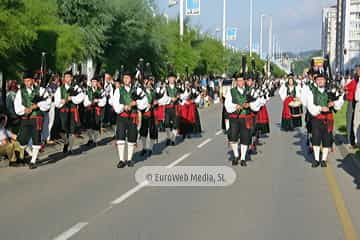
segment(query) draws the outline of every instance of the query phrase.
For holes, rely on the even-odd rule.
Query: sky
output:
[[[259,46],[260,38],[260,17],[262,13],[273,17],[273,33],[278,40],[282,49],[285,51],[299,52],[309,50],[320,49],[321,45],[321,31],[322,9],[336,4],[336,0],[253,0],[254,11],[253,16],[253,43],[254,47]],[[249,12],[250,4],[250,0],[227,0],[227,27],[238,27],[238,41],[231,41],[230,44],[241,49],[247,49],[249,45],[250,28],[249,27],[250,17]],[[216,36],[216,28],[222,28],[223,0],[201,0],[201,16],[189,16],[190,23],[195,26],[199,26],[202,31]],[[159,13],[166,13],[172,18],[176,18],[179,13],[179,5],[168,9],[168,0],[155,0]],[[263,51],[266,52],[268,48],[268,36],[269,18],[264,18],[264,27],[263,40],[264,44]]]

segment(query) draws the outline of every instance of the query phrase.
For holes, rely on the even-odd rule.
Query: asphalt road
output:
[[[148,160],[138,162],[134,168],[116,169],[117,155],[115,147],[111,145],[101,146],[77,156],[69,157],[53,164],[43,166],[33,171],[16,170],[11,176],[0,176],[0,240],[48,240],[57,239],[92,240],[107,239],[136,240],[203,239],[211,240],[230,239],[319,240],[355,240],[360,232],[360,208],[359,171],[352,165],[347,156],[341,155],[339,151],[331,154],[329,167],[325,169],[311,169],[311,157],[306,153],[305,140],[301,129],[291,133],[280,132],[279,126],[281,106],[279,98],[275,98],[268,104],[271,120],[271,135],[263,139],[257,155],[253,156],[247,168],[234,167],[237,177],[235,183],[228,187],[152,187],[137,184],[134,176],[137,169],[144,166],[227,166],[232,167],[227,155],[229,151],[225,137],[220,130],[221,107],[217,106],[201,111],[204,133],[202,137],[189,139],[174,147],[166,147],[162,143],[157,149],[162,154],[155,154]]]

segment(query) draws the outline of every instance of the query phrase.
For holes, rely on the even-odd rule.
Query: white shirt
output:
[[[117,114],[124,112],[125,105],[124,104],[120,104],[120,88],[119,88],[115,90],[115,91],[112,102],[113,106],[114,109]],[[136,101],[138,110],[145,110],[148,106],[149,105],[148,100],[145,94],[144,93],[144,97],[141,99]],[[124,86],[125,90],[128,92],[130,92],[131,88],[130,86]],[[140,93],[141,89],[137,89],[138,93]]]
[[[315,105],[313,99],[314,101],[314,97],[312,91],[309,91],[308,94],[307,107],[309,111],[312,116],[316,116],[320,114],[321,113],[321,109],[322,107],[318,105]],[[340,110],[342,106],[344,103],[344,99],[345,98],[341,97],[336,101],[333,103],[335,103],[334,108],[336,110]],[[324,93],[325,89],[326,88],[318,88],[318,90],[322,93]]]
[[[72,97],[71,100],[72,103],[76,105],[77,105],[83,102],[85,97],[85,95],[81,89],[81,88],[76,85],[74,88],[77,93],[78,93],[77,95]],[[58,108],[62,108],[64,105],[64,103],[62,103],[61,92],[61,87],[60,87],[56,90],[54,98],[55,106]],[[69,85],[65,84],[65,88],[67,91],[70,87]]]
[[[228,91],[226,96],[225,99],[225,108],[228,113],[232,113],[236,112],[236,110],[237,104],[234,104],[232,98],[231,91]],[[250,109],[255,112],[260,110],[261,106],[260,104],[262,103],[260,98],[259,98],[255,101],[250,103]],[[245,90],[244,88],[240,88],[238,87],[236,88],[239,93],[243,95]]]
[[[105,92],[103,92],[102,96],[97,103],[97,106],[100,107],[104,107],[106,104],[107,100]],[[92,105],[92,102],[90,100],[88,95],[86,93],[84,100],[84,107],[88,107]],[[95,90],[96,89],[92,89],[94,93]]]
[[[44,88],[40,87],[39,92],[40,96],[43,96],[43,98],[47,98],[46,99],[38,103],[37,104],[40,110],[40,111],[44,111],[44,112],[49,110],[51,106],[51,99],[50,99],[48,94]],[[14,102],[14,106],[15,112],[17,115],[22,116],[25,114],[25,110],[26,108],[22,103],[22,98],[21,89],[19,89],[16,94]],[[33,89],[34,88],[27,88],[26,91],[30,94],[32,93]]]

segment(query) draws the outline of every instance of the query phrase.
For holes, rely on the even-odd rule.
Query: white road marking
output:
[[[65,232],[61,234],[55,238],[53,239],[56,240],[65,240],[69,239],[77,233],[89,223],[86,222],[80,222],[78,223]]]
[[[216,136],[218,136],[223,133],[223,130],[219,130],[216,134]]]
[[[122,195],[118,198],[115,200],[110,203],[114,205],[115,205],[119,204],[124,201],[132,195],[134,194],[143,188],[147,185],[149,184],[147,183],[149,182],[145,181],[139,184],[135,187],[129,190],[129,191]]]
[[[197,148],[201,148],[213,140],[210,138],[206,140],[197,146]]]
[[[181,157],[166,167],[168,169],[169,169],[175,166],[187,158],[192,154],[188,153],[186,154],[185,154]]]

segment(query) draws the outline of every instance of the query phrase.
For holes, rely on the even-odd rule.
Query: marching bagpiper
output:
[[[176,80],[177,76],[173,73],[168,74],[168,84],[165,88],[165,95],[167,98],[167,103],[165,106],[165,126],[167,137],[167,145],[171,145],[174,146],[178,132],[178,120],[176,112],[176,108],[179,102],[180,96],[180,92],[179,90],[176,86]]]
[[[225,108],[229,115],[229,121],[230,125],[228,133],[228,137],[232,150],[234,154],[234,158],[232,162],[233,165],[238,165],[240,159],[241,166],[246,166],[246,159],[248,147],[251,143],[251,131],[253,124],[253,117],[251,111],[258,111],[260,107],[258,101],[253,102],[249,103],[247,97],[246,83],[244,79],[243,75],[236,75],[236,86],[229,91],[226,96],[225,101]],[[240,138],[240,155],[238,148],[238,142]]]
[[[26,72],[23,77],[24,85],[19,89],[17,93],[14,101],[14,105],[15,111],[17,115],[21,116],[21,121],[20,130],[18,138],[20,144],[23,149],[28,145],[30,140],[32,140],[32,145],[31,160],[29,166],[30,169],[34,169],[37,168],[37,163],[36,163],[39,152],[41,148],[41,133],[43,125],[43,112],[48,111],[51,105],[51,100],[48,95],[47,91],[43,88],[39,86],[35,86],[34,83],[33,74],[30,72]]]
[[[107,98],[105,92],[102,88],[98,79],[98,77],[93,77],[91,81],[91,86],[88,87],[85,92],[84,107],[85,107],[86,127],[88,132],[89,140],[87,146],[95,145],[96,147],[99,133],[100,133],[102,125],[102,120],[104,112],[104,108],[107,102]]]
[[[155,143],[158,138],[158,131],[156,121],[156,117],[154,113],[155,108],[159,105],[156,92],[154,88],[154,80],[152,76],[145,76],[144,81],[144,85],[146,97],[147,97],[148,105],[142,112],[142,116],[140,132],[140,136],[143,148],[141,154],[142,156],[146,156],[150,157],[153,152],[153,148]],[[150,140],[149,145],[147,145],[147,138],[149,134]]]
[[[116,141],[117,146],[119,159],[118,168],[123,168],[127,166],[132,167],[134,166],[133,155],[134,153],[138,135],[139,111],[146,109],[148,106],[148,101],[146,96],[141,88],[132,86],[132,78],[130,72],[125,72],[123,75],[123,86],[115,90],[112,102],[115,112],[118,114],[116,135],[117,143]],[[125,149],[127,143],[127,157],[125,160]]]
[[[74,142],[74,135],[76,128],[80,123],[80,118],[78,109],[78,105],[82,103],[85,96],[82,89],[78,85],[73,82],[73,75],[71,71],[69,71],[64,73],[64,77],[61,86],[57,90],[54,97],[55,105],[59,110],[59,113],[62,133],[61,134],[64,141],[63,153],[67,154],[70,153],[71,155]]]
[[[333,135],[334,121],[333,110],[340,110],[344,102],[342,95],[337,100],[333,100],[326,89],[326,78],[324,74],[320,74],[315,76],[315,86],[308,94],[307,108],[312,116],[312,142],[314,154],[314,160],[311,167],[317,168],[320,164],[322,168],[327,166],[327,159],[330,148],[331,149],[333,142]],[[320,151],[322,145],[322,157],[320,162]]]

